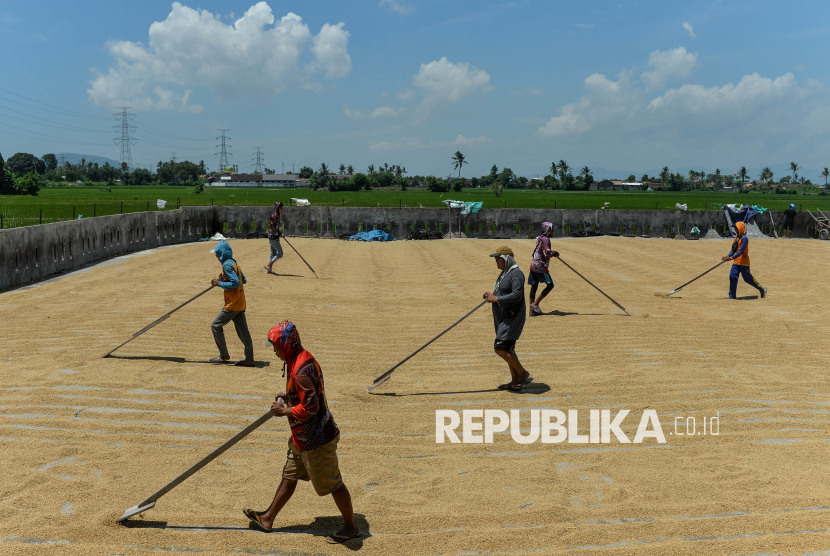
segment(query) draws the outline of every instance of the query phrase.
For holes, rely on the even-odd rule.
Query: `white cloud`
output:
[[[688,80],[697,64],[697,53],[689,53],[683,46],[667,51],[656,50],[649,55],[649,67],[654,67],[653,71],[645,71],[639,78],[652,89],[660,88],[666,85],[670,79],[675,78],[682,81]]]
[[[365,113],[360,110],[352,109],[347,103],[344,107],[344,114],[347,118],[355,120],[368,118],[373,119],[391,117],[397,116],[406,110],[403,108],[395,108],[384,106],[379,107],[369,113]]]
[[[380,0],[379,5],[388,7],[392,11],[404,15],[414,12],[414,8],[403,3],[398,0]]]
[[[467,63],[452,64],[445,56],[439,60],[430,62],[426,64],[421,64],[419,72],[413,77],[413,85],[421,89],[423,93],[422,107],[428,112],[437,105],[444,103],[453,103],[477,92],[485,92],[491,90],[490,77],[486,72]]]
[[[351,71],[351,59],[347,51],[349,33],[343,29],[345,24],[341,22],[336,25],[324,24],[319,34],[312,39],[311,49],[317,59],[317,64],[326,71],[326,78],[347,77]]]
[[[686,22],[684,22],[682,26],[689,34],[692,38],[695,38],[695,34],[693,28],[693,27],[690,23]]]
[[[674,158],[680,165],[728,158],[747,161],[741,164],[768,164],[767,157],[809,156],[812,152],[818,156],[828,148],[826,122],[830,120],[830,89],[812,79],[799,84],[791,72],[772,78],[753,73],[745,75],[736,83],[712,86],[685,84],[657,95],[651,94],[648,83],[638,83],[631,73],[624,70],[615,82],[598,73],[585,79],[585,92],[577,101],[561,106],[557,114],[537,129],[540,137],[557,138],[566,137],[570,148],[589,148],[594,152],[607,152],[620,160],[608,162],[648,159],[659,165]]]
[[[410,100],[415,97],[415,91],[411,89],[409,89],[406,91],[396,93],[396,97],[397,99],[402,101],[406,101]]]
[[[477,137],[470,138],[466,138],[462,135],[458,135],[456,139],[452,143],[452,145],[465,145],[470,146],[492,143],[496,142],[493,139],[485,137],[484,135]]]
[[[535,95],[537,96],[543,94],[543,90],[541,88],[533,87],[526,87],[518,91],[513,92],[518,95],[526,94]]]
[[[579,24],[575,24],[572,26],[582,29],[594,29],[595,25],[593,23],[583,24],[585,23],[581,23]]]
[[[434,141],[427,144],[422,143],[419,139],[410,139],[408,140],[399,140],[392,142],[385,141],[372,144],[369,146],[369,150],[373,152],[390,152],[404,149],[411,150],[420,150],[438,144]]]
[[[317,91],[322,85],[312,79],[315,72],[324,72],[327,78],[344,77],[351,72],[351,60],[347,51],[349,34],[341,24],[325,24],[316,37],[298,15],[290,12],[277,21],[268,4],[262,1],[249,8],[244,15],[230,24],[223,23],[221,17],[206,10],[192,9],[175,1],[167,18],[149,26],[149,44],[127,41],[109,41],[106,46],[114,59],[113,65],[104,73],[99,73],[90,83],[88,95],[97,105],[111,107],[125,102],[137,110],[147,109],[199,111],[202,107],[189,104],[189,96],[195,87],[208,86],[220,101],[233,101],[244,95],[266,98],[294,86]],[[310,52],[314,59],[304,67],[299,64],[305,52]]]

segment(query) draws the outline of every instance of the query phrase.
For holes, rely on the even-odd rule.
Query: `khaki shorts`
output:
[[[298,449],[290,437],[288,441],[289,447],[282,477],[289,480],[310,480],[318,496],[324,496],[329,494],[340,487],[343,483],[339,468],[336,451],[339,435],[330,442],[314,450],[304,451]]]

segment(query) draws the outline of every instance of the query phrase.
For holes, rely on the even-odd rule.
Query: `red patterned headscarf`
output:
[[[298,330],[292,322],[286,320],[281,322],[270,330],[268,334],[268,341],[272,344],[278,345],[286,355],[286,359],[292,359],[296,357],[304,351]]]

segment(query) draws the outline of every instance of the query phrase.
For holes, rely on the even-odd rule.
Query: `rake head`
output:
[[[376,388],[387,381],[391,376],[391,374],[390,374],[376,380],[373,384],[368,387],[367,388],[367,392],[370,393]]]

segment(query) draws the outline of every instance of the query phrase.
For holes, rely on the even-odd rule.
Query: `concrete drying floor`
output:
[[[767,299],[726,300],[727,264],[670,299],[659,297],[720,260],[730,242],[597,238],[554,241],[563,258],[627,308],[629,318],[560,263],[551,264],[556,287],[542,308],[552,314],[528,320],[517,350],[536,381],[521,395],[493,390],[508,374],[492,351],[493,331],[489,309],[483,309],[397,371],[374,397],[364,391],[374,378],[478,303],[482,292],[492,287],[498,270],[487,255],[503,242],[512,246],[526,272],[534,241],[463,240],[374,244],[304,239],[291,240],[321,277],[316,280],[290,248],[275,270],[288,276],[268,276],[262,268],[269,250],[266,239],[230,242],[247,276],[248,319],[260,365],[256,370],[206,364],[216,352],[208,325],[221,307],[221,292],[210,292],[107,359],[100,357],[139,329],[206,287],[220,269],[206,242],[130,256],[50,282],[0,295],[0,554],[134,554],[176,552],[212,554],[560,554],[817,554],[830,548],[828,327],[830,243],[817,241],[751,240],[752,271],[771,292]],[[270,421],[124,527],[115,520],[267,410],[274,393],[284,388],[280,362],[262,344],[269,326],[291,318],[324,370],[331,410],[342,431],[339,459],[365,537],[344,547],[324,544],[323,536],[341,526],[332,498],[319,498],[302,482],[270,535],[249,530],[242,507],[266,508],[279,481],[289,434],[284,420]],[[517,444],[509,434],[497,434],[494,444],[435,444],[435,409],[520,409],[526,419],[531,408],[579,409],[581,432],[588,433],[588,409],[632,410],[623,427],[631,438],[644,409],[658,411],[667,443],[647,439],[641,444]],[[675,416],[710,417],[720,413],[719,436],[671,436]],[[232,327],[227,333],[232,357],[242,356]],[[755,291],[741,282],[738,296],[755,296]]]

